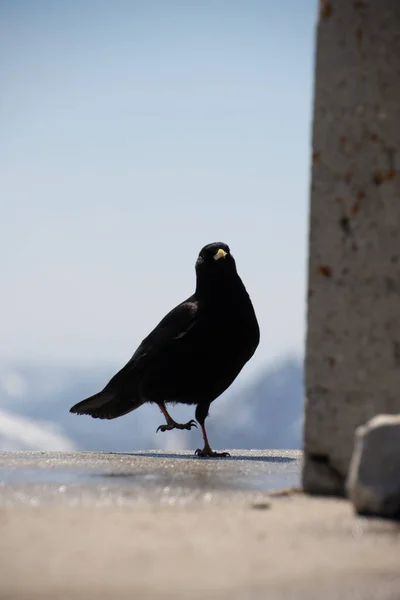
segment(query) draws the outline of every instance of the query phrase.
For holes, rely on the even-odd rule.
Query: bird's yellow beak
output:
[[[213,256],[214,260],[218,260],[225,257],[228,254],[224,250],[220,248]]]

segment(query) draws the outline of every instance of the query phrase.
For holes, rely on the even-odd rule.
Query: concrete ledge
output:
[[[302,455],[301,451],[277,450],[231,450],[231,458],[200,459],[188,451],[169,453],[153,450],[127,454],[93,452],[79,453],[47,452],[6,452],[0,454],[0,506],[37,506],[41,505],[74,506],[128,506],[145,507],[157,505],[179,506],[242,503],[248,503],[264,497],[268,490],[300,484],[300,466]]]
[[[22,600],[127,599],[223,599],[330,600],[348,598],[396,600],[400,597],[400,577],[397,548],[400,534],[397,524],[354,516],[349,503],[342,500],[313,498],[290,492],[278,497],[254,486],[269,486],[268,479],[281,470],[290,478],[298,478],[300,453],[285,451],[231,451],[243,457],[229,460],[194,460],[184,453],[169,457],[160,453],[138,455],[15,453],[1,455],[2,482],[0,500],[0,597]],[[146,474],[167,477],[166,498],[176,497],[176,502],[160,501],[163,496],[154,492],[152,478],[142,481]],[[79,477],[66,484],[57,479],[69,472]],[[142,483],[127,483],[130,477],[135,480],[137,474]],[[181,484],[185,477],[194,478],[190,484]],[[142,497],[142,502],[134,501],[135,493]],[[114,496],[106,486],[115,486]],[[101,482],[96,483],[95,469]],[[62,487],[57,493],[48,491]]]

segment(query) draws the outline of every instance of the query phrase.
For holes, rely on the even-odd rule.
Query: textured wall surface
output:
[[[400,0],[321,1],[317,40],[309,252],[308,325],[306,367],[306,410],[304,436],[305,461],[303,469],[303,485],[307,491],[321,493],[342,493],[354,442],[354,429],[376,414],[400,412],[400,71]]]

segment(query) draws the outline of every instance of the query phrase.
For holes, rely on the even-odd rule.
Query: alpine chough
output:
[[[166,424],[160,425],[157,430],[188,429],[197,426],[194,420],[184,424],[176,423],[167,410],[166,404],[182,403],[196,406],[195,415],[203,434],[204,448],[196,450],[196,455],[204,457],[229,456],[227,452],[218,453],[211,450],[205,427],[205,420],[208,415],[210,404],[228,388],[254,353],[259,343],[260,334],[258,324],[250,298],[236,269],[235,261],[226,243],[218,242],[206,245],[200,252],[196,262],[196,286],[194,294],[170,311],[142,342],[127,364],[112,378],[102,391],[74,405],[69,412],[101,419],[113,419],[129,413],[148,402],[157,404],[166,419]]]

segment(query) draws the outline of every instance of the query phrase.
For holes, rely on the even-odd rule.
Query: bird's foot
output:
[[[191,420],[185,424],[181,424],[174,421],[159,426],[156,431],[158,432],[159,430],[163,432],[168,431],[175,429],[184,430],[191,430],[192,426],[197,428],[197,424],[195,420]]]
[[[195,451],[195,455],[201,457],[230,457],[230,456],[229,452],[216,452],[212,450],[210,446],[206,446],[202,449],[198,449]]]

